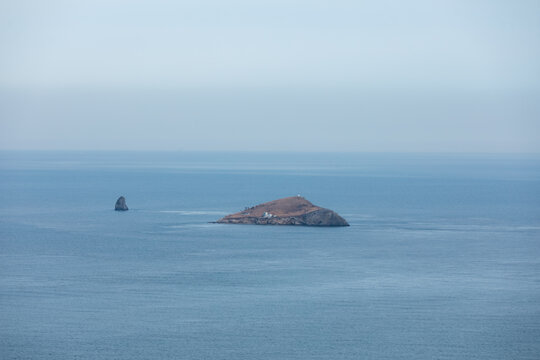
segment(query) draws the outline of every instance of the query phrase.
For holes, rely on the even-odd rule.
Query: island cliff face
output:
[[[275,225],[294,225],[317,226],[349,226],[346,220],[332,210],[318,207],[302,197],[301,196],[284,198],[261,204],[250,208],[246,208],[244,211],[228,215],[217,221],[217,223],[240,224]]]

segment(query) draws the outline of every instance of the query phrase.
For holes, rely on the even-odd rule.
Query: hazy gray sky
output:
[[[133,1],[53,1],[0,1],[0,149],[259,150],[342,151],[437,151],[540,152],[540,0],[479,1],[360,1],[274,0],[252,1]]]

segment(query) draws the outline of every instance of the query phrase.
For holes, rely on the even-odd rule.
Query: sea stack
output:
[[[124,196],[120,196],[116,202],[115,206],[115,210],[118,211],[127,211],[128,209]]]
[[[295,196],[280,199],[261,204],[244,210],[240,212],[228,215],[217,221],[217,223],[238,224],[275,225],[293,225],[316,226],[349,226],[346,220],[335,212],[331,210],[314,205],[303,197]]]

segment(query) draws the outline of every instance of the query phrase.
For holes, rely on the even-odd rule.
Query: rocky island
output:
[[[115,206],[115,210],[118,211],[127,211],[128,209],[125,198],[124,196],[120,196],[117,200]]]
[[[346,220],[335,212],[331,210],[317,206],[300,196],[279,199],[261,204],[244,210],[240,212],[228,215],[217,221],[217,223],[238,224],[277,225],[294,225],[317,226],[349,226]]]

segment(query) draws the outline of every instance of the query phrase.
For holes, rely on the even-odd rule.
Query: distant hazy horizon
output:
[[[0,150],[283,151],[318,152],[439,152],[536,153],[540,151],[540,1],[386,1],[369,2],[347,1],[180,1],[90,1],[86,2],[21,0],[0,3]]]

